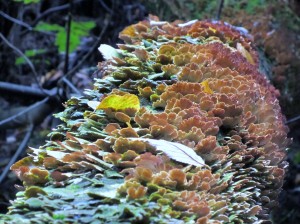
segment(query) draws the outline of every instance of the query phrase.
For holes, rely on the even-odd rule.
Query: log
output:
[[[23,182],[25,190],[18,193],[17,198],[10,207],[8,214],[0,216],[6,223],[186,223],[270,223],[270,211],[277,203],[277,197],[281,189],[287,165],[285,151],[290,141],[287,137],[287,128],[276,97],[278,93],[259,70],[259,57],[250,37],[241,30],[222,22],[208,21],[170,22],[160,21],[153,16],[146,20],[126,28],[120,34],[120,38],[126,43],[118,45],[119,50],[103,44],[99,49],[106,60],[98,65],[101,76],[95,80],[94,89],[86,91],[84,96],[68,100],[65,105],[66,109],[57,115],[64,123],[51,133],[50,140],[38,149],[30,147],[28,156],[14,164],[11,168]]]

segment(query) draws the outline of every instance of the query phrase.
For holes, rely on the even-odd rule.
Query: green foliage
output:
[[[30,58],[33,57],[37,56],[37,55],[45,53],[46,50],[44,49],[33,49],[31,50],[26,50],[24,54],[28,57]],[[17,57],[15,61],[15,65],[19,65],[27,63],[25,61],[25,58],[23,57]]]
[[[293,158],[294,163],[296,164],[300,164],[300,152],[296,152]]]
[[[207,0],[171,0],[173,1],[165,0],[142,0],[142,2],[147,8],[151,14],[159,16],[160,19],[169,21],[170,20],[183,19],[181,20],[203,19],[207,18],[209,19],[213,19],[217,13],[218,5],[219,1],[215,0],[211,1]]]
[[[70,44],[69,48],[70,52],[72,52],[79,46],[81,38],[88,35],[90,30],[96,26],[95,21],[79,22],[72,21],[71,26],[71,28],[70,33],[71,31],[70,40]],[[55,32],[56,34],[55,44],[58,48],[59,52],[62,53],[66,51],[66,45],[67,33],[65,28],[57,24],[51,24],[43,22],[40,22],[35,28],[35,30],[42,31],[46,31]]]
[[[16,2],[21,2],[25,4],[38,3],[41,1],[39,0],[13,0]]]
[[[253,1],[249,1],[245,9],[248,13],[255,13],[255,8],[260,7],[265,4],[265,1],[263,0],[251,0]]]
[[[225,7],[229,7],[235,10],[244,10],[248,13],[251,14],[255,13],[257,8],[260,8],[266,4],[266,1],[264,0],[259,0],[243,1],[229,0],[225,0],[224,5]]]

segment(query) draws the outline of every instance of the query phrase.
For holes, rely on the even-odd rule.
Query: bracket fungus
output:
[[[18,193],[7,214],[0,217],[6,223],[195,223],[269,223],[271,210],[277,203],[277,198],[282,186],[286,167],[285,151],[290,141],[287,137],[287,128],[276,97],[278,93],[259,70],[259,57],[250,38],[231,26],[222,22],[194,21],[185,23],[178,21],[172,23],[159,21],[157,17],[153,16],[146,20],[126,28],[119,34],[124,43],[115,49],[103,44],[99,49],[107,60],[97,65],[103,75],[95,80],[94,89],[86,92],[84,96],[71,100],[66,105],[66,110],[56,115],[64,122],[53,132],[62,134],[59,140],[53,137],[43,146],[38,149],[31,149],[28,156],[11,167],[24,183],[25,191]]]

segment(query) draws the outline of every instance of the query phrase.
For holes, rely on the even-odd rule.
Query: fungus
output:
[[[29,222],[40,218],[46,222],[55,222],[52,216],[61,206],[68,215],[68,222],[79,222],[77,218],[86,217],[103,222],[121,222],[126,217],[136,216],[135,222],[146,213],[148,221],[157,216],[164,223],[186,221],[201,223],[246,223],[263,222],[269,219],[269,212],[275,204],[282,185],[286,166],[285,151],[290,141],[287,137],[287,130],[276,96],[276,91],[258,70],[258,55],[253,46],[250,39],[231,26],[221,22],[195,21],[184,23],[178,21],[171,23],[159,21],[157,17],[152,16],[150,21],[144,21],[126,28],[119,35],[126,43],[119,46],[118,54],[120,58],[107,55],[110,59],[99,64],[99,68],[104,75],[102,79],[95,79],[94,90],[88,91],[83,97],[70,99],[66,104],[66,112],[59,114],[65,123],[55,131],[60,134],[38,149],[31,149],[29,155],[12,166],[18,177],[23,181],[29,196],[37,197],[47,205],[34,211],[22,210],[22,216]],[[23,205],[19,201],[23,198],[19,195],[5,219],[12,220]],[[79,123],[73,111],[83,112],[84,116]],[[99,96],[99,92],[104,94],[98,101],[92,100]],[[58,198],[55,205],[47,204]],[[31,190],[37,185],[41,190]],[[93,200],[86,200],[89,196],[93,195]],[[74,216],[73,211],[81,213]]]

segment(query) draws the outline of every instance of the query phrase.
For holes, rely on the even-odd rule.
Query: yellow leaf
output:
[[[137,35],[136,31],[135,30],[133,25],[127,27],[119,34],[122,35],[127,35],[131,37],[136,37]]]
[[[210,30],[214,33],[216,33],[217,30],[211,27],[209,27],[209,31]]]
[[[208,80],[204,80],[206,81],[201,82],[201,84],[204,88],[204,92],[209,94],[213,94],[213,92],[209,86]]]
[[[239,43],[237,43],[237,50],[246,58],[249,63],[253,65],[255,64],[253,59],[250,53]]]
[[[122,96],[114,94],[111,94],[102,100],[100,104],[98,105],[96,109],[105,109],[110,108],[116,110],[123,110],[132,108],[133,109],[140,109],[140,104],[139,100],[137,96],[132,94],[126,94]]]

